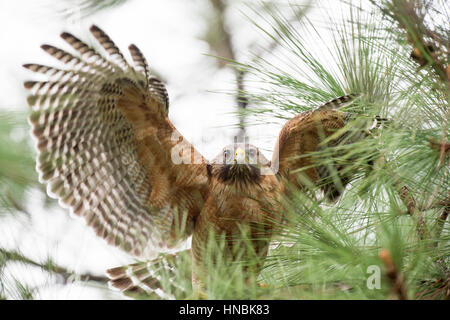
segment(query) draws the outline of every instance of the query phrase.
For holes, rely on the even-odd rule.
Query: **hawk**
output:
[[[246,267],[250,275],[257,275],[264,263],[271,237],[282,218],[281,200],[287,183],[303,189],[305,180],[298,177],[296,170],[307,166],[304,176],[312,182],[325,181],[321,187],[328,198],[336,199],[350,179],[350,174],[343,175],[340,183],[326,178],[331,175],[329,168],[314,167],[314,158],[310,153],[320,149],[322,141],[349,123],[350,116],[336,109],[353,101],[356,95],[349,95],[334,100],[312,111],[302,113],[291,119],[282,129],[277,141],[272,161],[268,161],[256,146],[244,143],[235,143],[224,148],[215,159],[208,161],[178,132],[169,119],[169,99],[164,84],[150,73],[148,65],[141,51],[134,45],[128,46],[134,66],[130,64],[105,32],[94,25],[89,29],[105,53],[91,47],[70,33],[65,32],[60,35],[76,52],[71,53],[51,45],[42,45],[42,49],[61,62],[62,68],[27,63],[24,68],[46,75],[46,81],[26,81],[23,86],[31,91],[27,101],[31,108],[30,121],[38,152],[37,165],[40,181],[47,184],[49,195],[57,198],[62,206],[69,208],[72,214],[83,218],[99,237],[135,256],[148,262],[108,270],[112,285],[123,290],[135,291],[140,284],[150,291],[158,291],[158,277],[152,276],[150,268],[165,265],[170,269],[173,256],[155,257],[156,253],[177,249],[191,237],[192,283],[201,288],[207,269],[205,259],[208,243],[222,240],[225,244],[220,254],[247,262],[254,258],[255,263]],[[240,237],[248,239],[248,248],[238,245]],[[343,168],[338,167],[338,176]]]

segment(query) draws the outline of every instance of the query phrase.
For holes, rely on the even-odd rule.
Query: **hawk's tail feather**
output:
[[[140,262],[135,264],[108,269],[106,272],[110,278],[109,285],[112,288],[117,289],[128,295],[135,295],[145,297],[150,297],[167,299],[171,299],[175,298],[171,294],[165,293],[160,282],[156,277],[158,277],[157,270],[152,269],[151,262]]]
[[[176,254],[169,254],[161,255],[152,260],[140,262],[124,266],[115,267],[107,270],[106,273],[110,279],[109,286],[119,290],[128,295],[138,296],[147,298],[168,299],[173,299],[187,296],[188,290],[187,284],[191,285],[191,276],[190,272],[180,271],[178,264],[186,261],[179,259],[180,253]],[[190,271],[190,268],[185,269]]]
[[[131,277],[127,276],[125,272],[121,274],[116,274],[116,279],[109,281],[109,286],[115,289],[119,290],[125,294],[134,296],[149,297],[153,294],[147,288],[147,290],[142,287],[142,285],[136,285],[133,281]],[[158,298],[162,298],[160,293],[159,296],[155,291],[155,293]],[[112,273],[108,272],[113,270],[111,269],[107,271],[110,277]],[[119,267],[119,269],[127,269],[124,267]]]

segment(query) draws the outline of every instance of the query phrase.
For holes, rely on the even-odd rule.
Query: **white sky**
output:
[[[28,0],[0,0],[0,42],[2,46],[0,53],[0,83],[2,90],[0,94],[0,106],[12,110],[26,110],[25,93],[22,82],[35,76],[20,66],[25,63],[55,64],[54,59],[46,55],[39,47],[44,43],[69,48],[58,36],[63,31],[69,31],[84,40],[91,39],[88,29],[93,22],[102,28],[124,52],[130,43],[137,44],[149,62],[167,82],[170,99],[169,117],[180,132],[207,158],[211,159],[226,145],[233,141],[232,137],[237,131],[229,126],[237,121],[230,113],[236,111],[234,98],[225,94],[213,93],[209,91],[230,91],[235,89],[234,74],[228,69],[218,70],[213,58],[205,56],[208,52],[208,43],[198,39],[206,25],[201,17],[203,0],[173,0],[169,1],[153,0],[133,0],[124,5],[87,18],[80,23],[62,19],[56,14],[55,5],[59,2],[47,0],[36,1]],[[52,256],[57,264],[68,266],[78,272],[88,271],[100,274],[107,268],[132,262],[132,258],[96,238],[92,231],[80,221],[69,218],[66,210],[56,209],[51,212],[44,211],[41,196],[30,193],[27,208],[32,214],[31,221],[25,219],[2,219],[0,225],[0,247],[17,248],[31,258],[41,261],[48,256]],[[237,1],[229,13],[239,57],[246,54],[247,45],[258,41],[260,35],[239,11],[246,8]],[[38,292],[37,298],[52,299],[105,298],[104,293],[84,286],[75,285],[60,290],[55,285]],[[272,148],[282,124],[249,128],[250,142],[270,151],[265,155],[270,158]],[[26,277],[31,284],[54,283],[39,271],[18,266],[7,269],[7,276]],[[334,6],[337,2],[327,1]],[[113,295],[115,299],[121,295]]]

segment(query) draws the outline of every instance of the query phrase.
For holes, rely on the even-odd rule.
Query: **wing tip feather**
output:
[[[24,63],[26,64],[22,64],[22,67],[29,70],[33,71],[33,69],[35,65],[36,64],[28,63]]]
[[[122,277],[126,276],[126,270],[127,268],[123,266],[118,266],[120,267],[116,267],[108,269],[106,271],[107,276],[112,280],[115,280]]]
[[[89,28],[89,30],[91,33],[98,32],[102,32],[102,28],[101,30],[96,24],[92,24]]]

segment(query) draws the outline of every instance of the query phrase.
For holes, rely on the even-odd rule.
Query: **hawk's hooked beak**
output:
[[[234,159],[234,163],[239,164],[244,164],[248,163],[248,160],[243,149],[239,148],[235,151]]]

